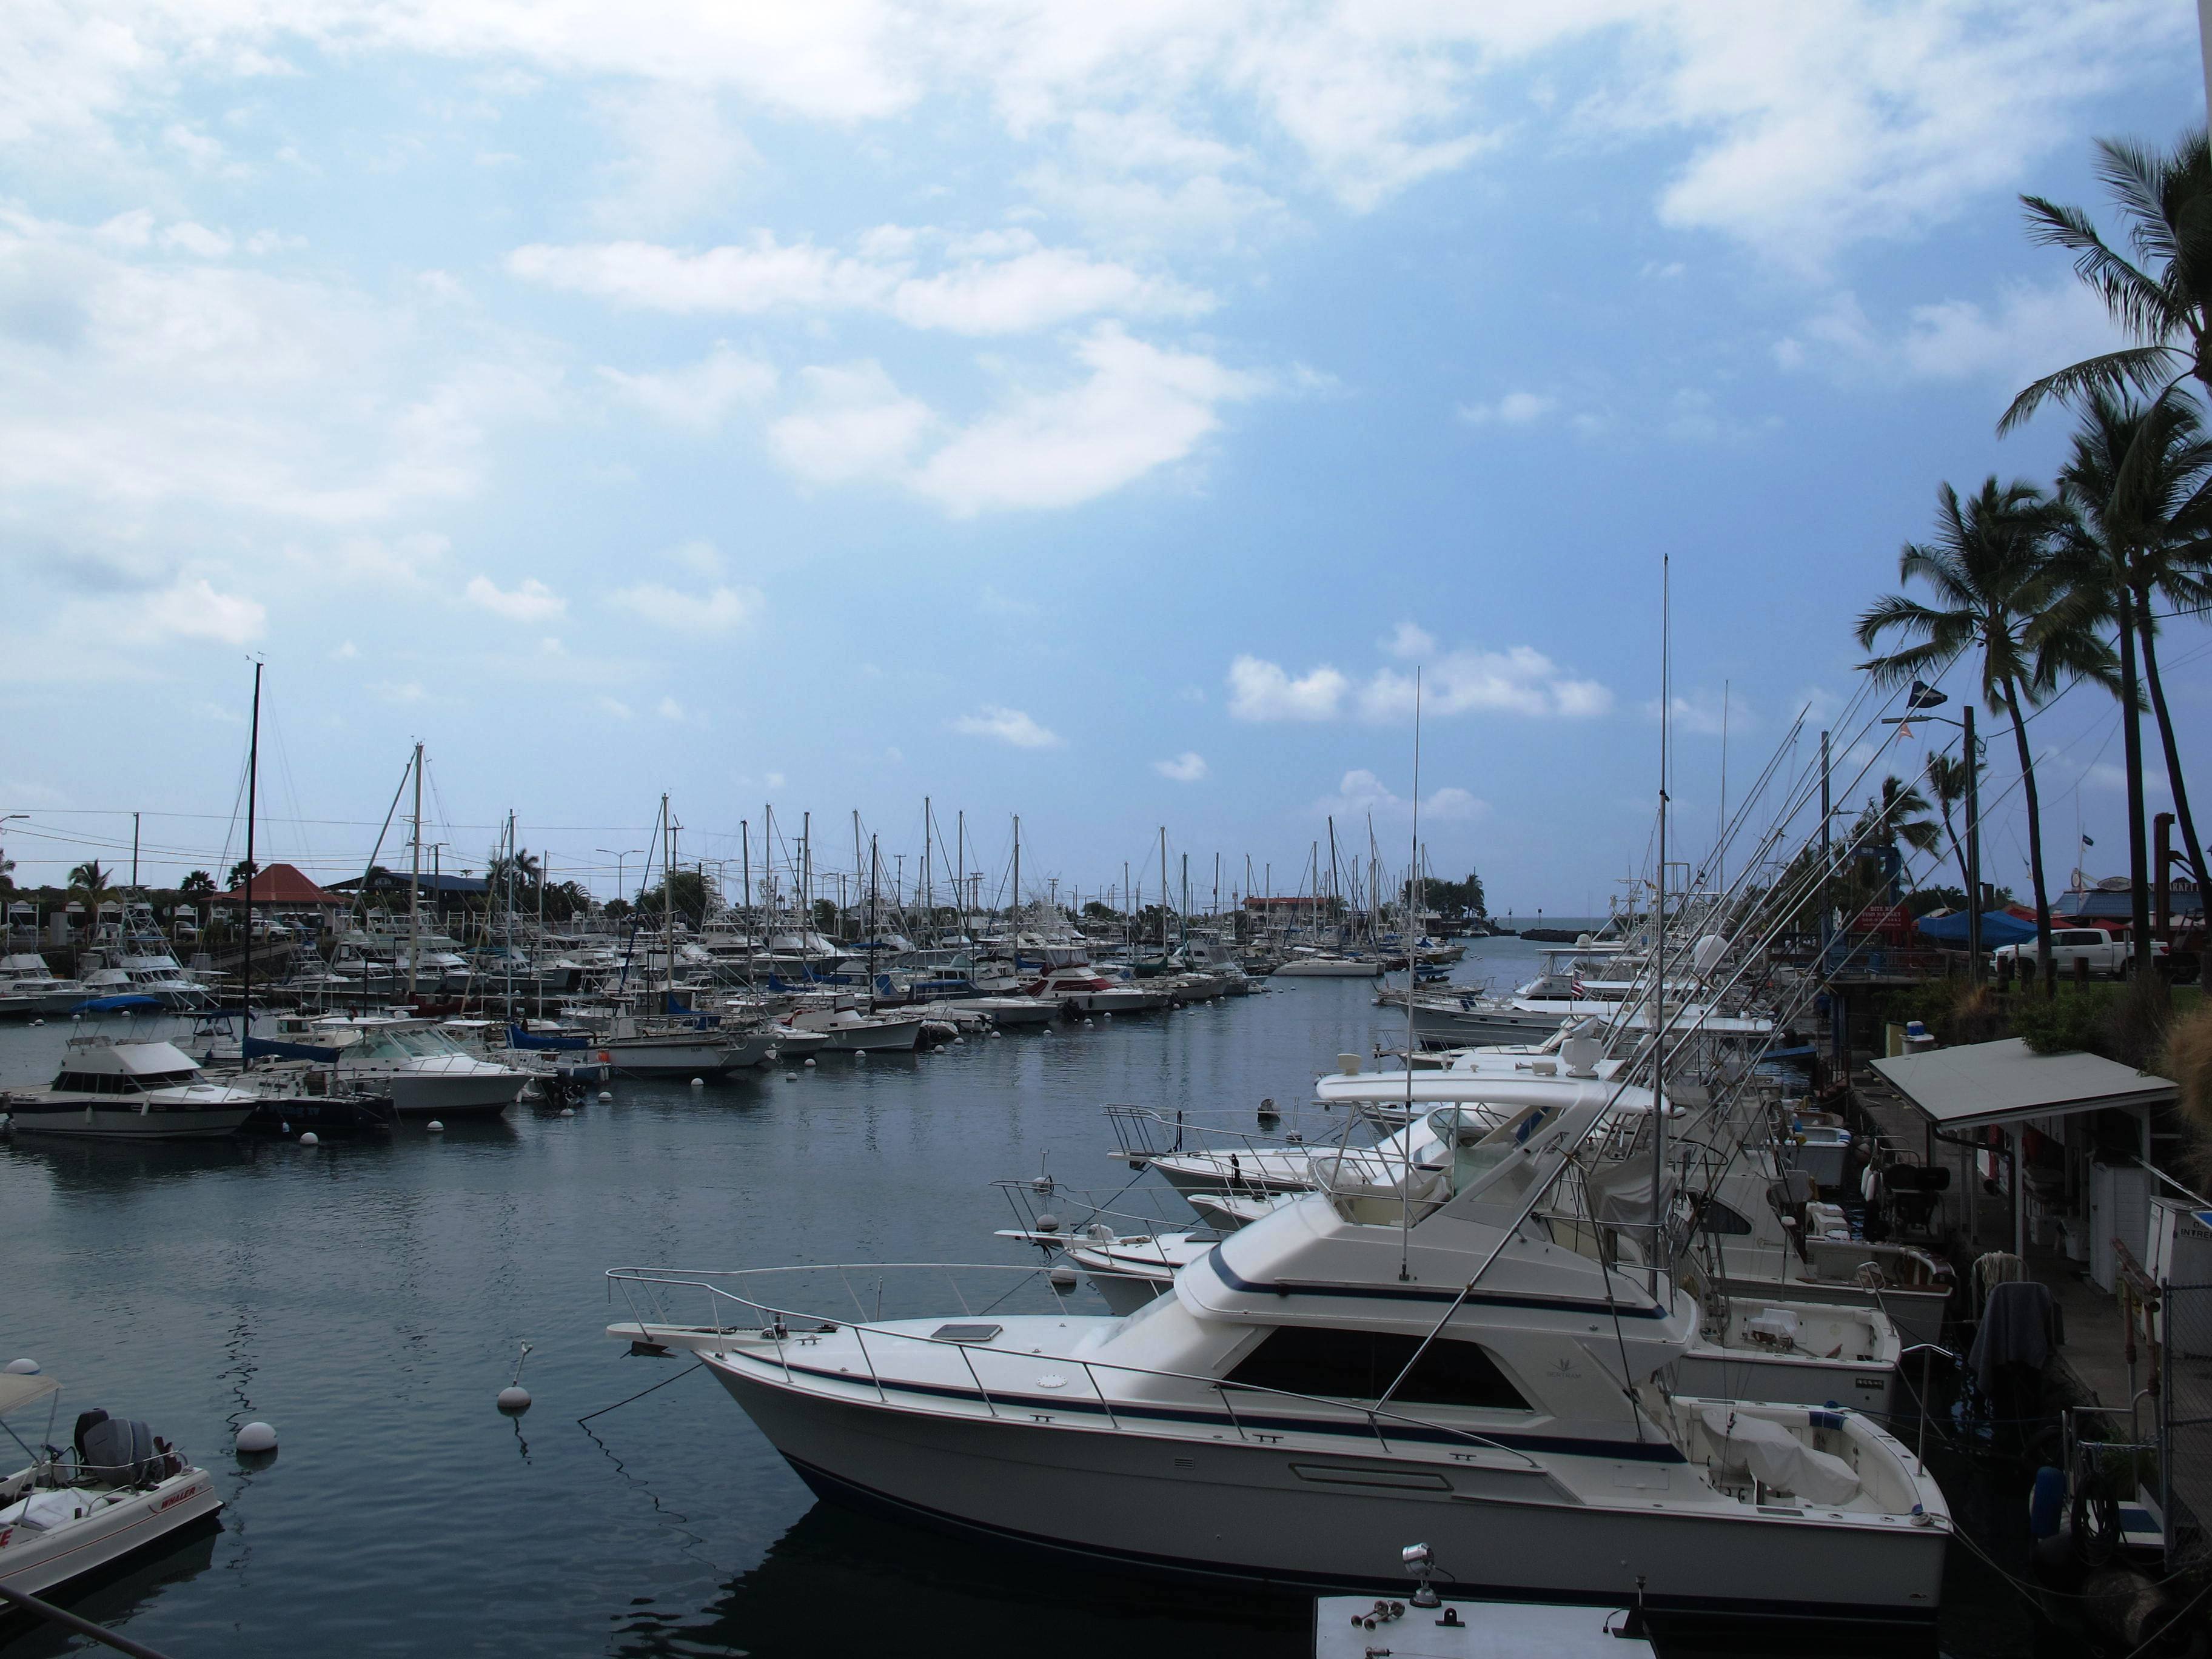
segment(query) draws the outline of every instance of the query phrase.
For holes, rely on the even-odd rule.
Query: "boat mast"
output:
[[[1328,840],[1331,850],[1331,883],[1330,892],[1332,916],[1337,928],[1337,941],[1340,947],[1344,944],[1343,910],[1340,887],[1340,873],[1336,839],[1334,836],[1333,814],[1328,817]]]
[[[418,741],[414,749],[414,791],[410,904],[409,980],[409,1001],[411,1006],[417,997],[420,918],[420,866],[422,780],[422,744]]]
[[[1012,821],[1013,835],[1012,882],[1012,905],[1010,908],[1010,929],[1012,938],[1013,962],[1018,973],[1020,966],[1019,950],[1019,862],[1020,847],[1018,815],[1015,815]]]
[[[931,815],[932,806],[930,798],[925,796],[925,847],[922,865],[922,890],[920,896],[930,946],[933,949],[937,944],[936,926],[933,902],[933,887],[932,874],[932,860],[933,854]]]
[[[878,837],[872,833],[869,839],[867,924],[868,927],[867,956],[869,975],[867,1011],[872,1015],[876,1007],[875,997],[876,992],[875,969],[878,944],[877,915],[879,867]]]
[[[514,1014],[513,977],[514,942],[514,886],[517,857],[514,813],[511,808],[505,827],[506,847],[505,945],[503,955],[505,968],[504,994],[507,1017],[512,1020]]]
[[[744,918],[753,904],[752,885],[750,872],[749,823],[741,819],[741,867],[742,900],[739,913],[739,921],[741,928],[745,925]]]
[[[1662,555],[1662,681],[1658,810],[1654,1010],[1655,1022],[1652,1087],[1651,1233],[1647,1249],[1650,1291],[1657,1299],[1664,1164],[1664,1113],[1667,945],[1667,858],[1671,678],[1670,556]]]
[[[252,701],[250,730],[246,834],[246,942],[241,973],[240,1055],[242,1066],[251,1068],[250,1036],[254,953],[252,888],[255,872],[255,820],[257,806],[258,706],[263,664],[257,659],[254,665]]]
[[[673,875],[674,872],[675,830],[669,809],[669,797],[664,793],[662,803],[662,816],[665,837],[663,849],[664,881],[663,885],[664,939],[667,977],[664,989],[664,1013],[670,1012],[673,1004],[674,969],[673,941],[674,899]]]
[[[1169,951],[1168,933],[1169,890],[1168,884],[1168,869],[1164,826],[1161,826],[1159,832],[1161,886],[1160,944],[1161,961],[1164,968]]]

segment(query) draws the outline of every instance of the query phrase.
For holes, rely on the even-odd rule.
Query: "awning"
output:
[[[58,1390],[61,1385],[54,1377],[43,1374],[27,1375],[10,1372],[0,1372],[0,1416],[4,1416]]]
[[[2006,911],[1986,911],[1982,915],[1981,944],[1989,948],[2023,943],[2036,937],[2037,931],[2033,920],[2024,921]],[[1922,934],[1942,941],[1961,943],[1967,941],[1970,918],[1966,912],[1954,912],[1940,916],[1923,917],[1915,924]]]
[[[1874,1066],[1929,1122],[1941,1128],[1980,1127],[2115,1108],[2136,1110],[2170,1103],[2178,1097],[2172,1081],[2087,1053],[2037,1054],[2020,1038],[1875,1060]]]

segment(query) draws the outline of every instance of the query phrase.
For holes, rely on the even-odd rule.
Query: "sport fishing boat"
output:
[[[1409,1532],[1429,1540],[1468,1593],[1643,1605],[1655,1613],[1869,1624],[1929,1632],[1938,1609],[1951,1521],[1941,1489],[1910,1450],[1860,1412],[1677,1395],[1662,1379],[1696,1336],[1698,1307],[1663,1271],[1632,1265],[1630,1224],[1591,1224],[1649,1168],[1589,1144],[1605,1118],[1607,1090],[1593,1085],[1571,1104],[1525,1106],[1495,1127],[1451,1136],[1440,1168],[1335,1181],[1225,1238],[1176,1276],[1174,1292],[1125,1317],[1012,1311],[1011,1268],[994,1304],[958,1286],[957,1313],[848,1321],[839,1297],[863,1277],[888,1284],[896,1269],[860,1266],[686,1273],[643,1267],[611,1272],[641,1315],[608,1334],[656,1349],[690,1348],[817,1494],[963,1534],[1159,1572],[1357,1592],[1391,1589],[1376,1568]],[[951,1298],[944,1268],[931,1267],[900,1299]],[[677,1297],[708,1315],[703,1324],[665,1318]],[[1584,1200],[1545,1208],[1563,1186],[1583,1188]]]
[[[1125,1014],[1155,1011],[1169,1006],[1173,1000],[1170,990],[1155,983],[1139,984],[1108,978],[1087,961],[1054,964],[1024,987],[1024,994],[1067,1011]]]
[[[1378,978],[1385,970],[1378,958],[1301,945],[1272,969],[1271,977]]]
[[[518,1099],[530,1078],[519,1069],[473,1055],[431,1020],[393,1016],[296,1014],[279,1017],[275,1038],[248,1037],[243,1045],[246,1057],[302,1060],[331,1067],[340,1091],[373,1097],[388,1097],[399,1116],[445,1119],[501,1115]]]
[[[192,1057],[167,1042],[132,1042],[94,1036],[70,1039],[55,1079],[49,1086],[0,1093],[0,1109],[7,1112],[13,1133],[134,1139],[208,1139],[234,1133],[261,1102],[255,1092],[210,1081]]]
[[[44,1595],[143,1554],[213,1517],[222,1506],[210,1475],[142,1422],[128,1421],[96,1409],[78,1415],[70,1448],[52,1445],[60,1383],[49,1375],[0,1372],[0,1419],[46,1403],[46,1430],[31,1465],[0,1483],[0,1584],[25,1594]]]
[[[94,994],[81,981],[56,978],[44,957],[34,952],[20,952],[0,956],[0,1016],[32,1016],[70,1012]]]

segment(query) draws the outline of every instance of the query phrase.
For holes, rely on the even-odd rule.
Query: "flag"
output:
[[[2093,837],[2084,835],[2081,838],[2083,845],[2094,847],[2095,843]]]

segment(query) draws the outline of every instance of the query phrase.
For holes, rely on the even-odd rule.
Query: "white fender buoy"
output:
[[[302,1133],[299,1138],[299,1144],[304,1146],[313,1147],[319,1145],[319,1138],[312,1131]]]
[[[702,1088],[704,1085],[703,1079],[699,1077],[693,1077],[690,1081],[690,1087],[694,1088]]]
[[[574,1108],[564,1107],[558,1115],[562,1118],[573,1118],[575,1115]]]
[[[84,1017],[80,1013],[71,1014],[72,1023],[81,1023]]]
[[[1077,1285],[1079,1275],[1073,1267],[1063,1265],[1052,1267],[1048,1275],[1049,1283],[1057,1291],[1072,1290]]]
[[[276,1452],[278,1444],[276,1433],[268,1423],[256,1420],[243,1425],[237,1432],[234,1442],[235,1450],[240,1454],[252,1455]]]
[[[26,1357],[9,1361],[3,1369],[7,1374],[25,1375],[38,1375],[42,1369],[35,1359]]]
[[[990,1030],[989,1035],[992,1039],[998,1039],[1003,1037],[1005,1032],[994,1028]]]
[[[509,1385],[500,1391],[496,1398],[497,1408],[506,1414],[519,1414],[528,1410],[532,1403],[532,1398],[528,1391],[520,1385],[520,1378],[528,1355],[532,1350],[532,1346],[526,1341],[521,1344],[517,1364]]]
[[[1101,1018],[1110,1019],[1114,1017],[1110,1010],[1101,1011]]]
[[[854,1058],[856,1062],[864,1062],[867,1057],[866,1052],[863,1050],[854,1051]]]
[[[794,1071],[785,1073],[785,1080],[794,1081],[799,1080],[799,1073]]]
[[[816,1060],[811,1056],[805,1059],[803,1063],[805,1067],[809,1069],[815,1068],[817,1065]]]
[[[1096,1021],[1090,1018],[1086,1018],[1083,1023],[1086,1028],[1093,1026]]]
[[[434,1119],[426,1123],[426,1132],[435,1133],[444,1132],[446,1127],[441,1121]]]
[[[951,1040],[952,1043],[957,1045],[964,1042],[964,1036],[957,1033]]]
[[[43,1018],[34,1018],[30,1023],[33,1027],[42,1027],[46,1022]]]
[[[602,1090],[598,1096],[599,1099],[602,1103],[611,1103],[613,1097],[611,1091]]]

